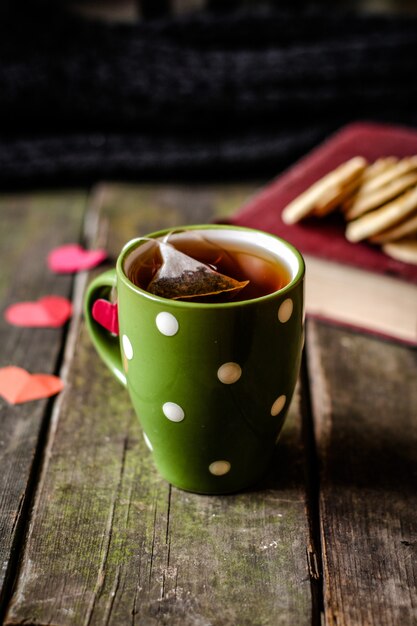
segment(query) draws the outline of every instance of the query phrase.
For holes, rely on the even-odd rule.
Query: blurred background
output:
[[[353,10],[387,12],[392,13],[417,11],[416,2],[412,0],[341,0],[337,2],[330,0],[318,0],[314,2],[305,2],[298,0],[291,2],[280,0],[265,2],[258,0],[144,0],[82,0],[74,1],[68,0],[68,6],[73,10],[89,16],[99,16],[104,19],[132,21],[152,17],[171,14],[183,14],[204,9],[215,11],[228,11],[251,7],[268,6],[277,8],[297,5],[299,9],[308,7],[325,8],[332,10],[344,8]]]
[[[0,187],[88,184],[102,179],[149,180],[265,180],[278,173],[334,131],[353,120],[363,120],[417,127],[417,3],[410,0],[357,0],[338,2],[257,2],[253,0],[73,0],[32,2],[4,1],[0,9]]]

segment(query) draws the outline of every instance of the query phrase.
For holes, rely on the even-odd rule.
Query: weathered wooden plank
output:
[[[2,196],[0,200],[0,343],[1,347],[0,366],[17,365],[33,372],[53,373],[58,365],[62,343],[67,329],[29,329],[13,327],[4,320],[3,313],[7,305],[24,300],[35,300],[47,294],[70,296],[72,287],[72,277],[54,275],[46,268],[46,254],[51,247],[70,241],[78,241],[81,233],[86,199],[86,194],[79,192],[25,194]],[[0,397],[0,421],[1,425],[0,450],[0,607],[7,592],[7,585],[15,565],[12,557],[14,549],[16,554],[30,498],[29,483],[35,462],[38,441],[43,429],[47,424],[49,401],[35,401],[22,405],[10,406]]]
[[[333,626],[362,624],[380,626],[398,624],[405,626],[417,623],[417,572],[416,563],[417,535],[417,423],[415,419],[417,403],[417,354],[415,350],[314,322],[309,329],[308,350],[312,390],[313,409],[321,470],[321,489],[320,504],[325,593],[325,623]]]
[[[88,339],[84,325],[78,319],[71,342],[76,348],[69,365],[68,384],[56,413],[44,471],[41,478],[17,587],[5,624],[124,624],[190,626],[204,625],[311,624],[312,604],[307,552],[310,544],[304,483],[304,457],[298,404],[295,400],[271,471],[259,489],[232,496],[216,497],[193,495],[170,487],[156,473],[126,393],[98,359]],[[116,186],[98,189],[92,204],[102,206],[98,238],[115,256],[126,239],[160,228],[207,220],[240,193],[229,188],[212,190]]]

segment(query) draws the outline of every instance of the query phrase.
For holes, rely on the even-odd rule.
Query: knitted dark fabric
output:
[[[266,178],[277,173],[341,125],[357,119],[391,122],[417,126],[417,18],[304,11],[293,13],[269,9],[220,15],[206,13],[126,25],[89,21],[49,10],[46,14],[22,12],[0,16],[0,181],[1,185],[92,182],[101,178],[158,179],[177,177],[188,179]]]

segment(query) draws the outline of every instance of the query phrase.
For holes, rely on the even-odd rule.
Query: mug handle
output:
[[[99,355],[120,383],[121,382],[126,388],[127,384],[126,376],[123,370],[120,347],[119,337],[111,333],[95,321],[92,315],[92,310],[94,303],[97,299],[104,298],[108,300],[111,290],[116,287],[117,279],[116,270],[112,269],[96,277],[90,284],[87,289],[84,304],[84,313],[88,332],[93,343]]]

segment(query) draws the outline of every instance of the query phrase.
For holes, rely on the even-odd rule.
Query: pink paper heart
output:
[[[37,399],[46,398],[55,395],[63,389],[64,385],[63,381],[58,377],[47,374],[31,374],[22,368],[14,366],[9,366],[0,369],[0,395],[11,404],[16,404],[26,402]]]
[[[8,307],[4,314],[5,318],[9,323],[17,326],[34,327],[60,327],[69,319],[72,313],[72,306],[69,300],[60,296],[46,296],[35,302],[25,302],[17,303]]]
[[[78,244],[68,244],[56,248],[49,253],[48,258],[48,265],[50,269],[56,273],[73,273],[82,270],[86,270],[95,267],[104,261],[107,257],[106,251],[102,249],[92,250],[86,250]]]
[[[118,311],[117,303],[113,304],[107,300],[101,299],[97,299],[94,303],[92,309],[92,315],[93,319],[109,331],[117,335],[119,334]]]

